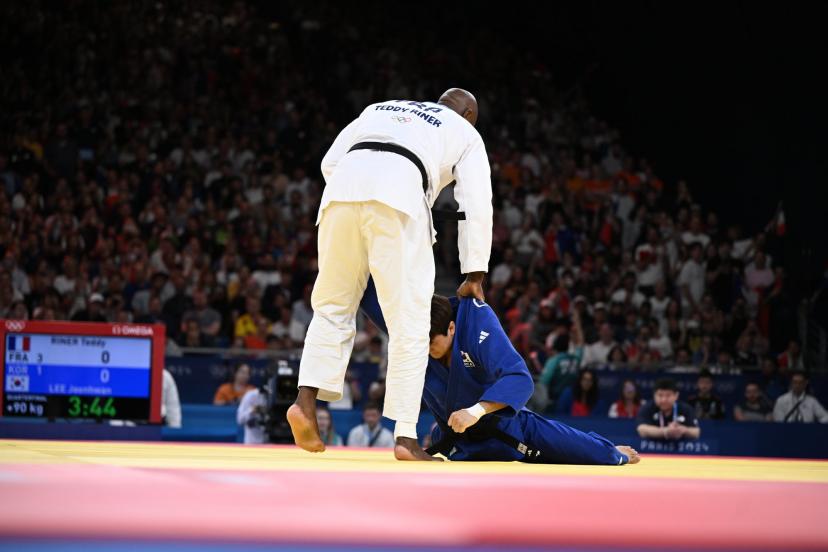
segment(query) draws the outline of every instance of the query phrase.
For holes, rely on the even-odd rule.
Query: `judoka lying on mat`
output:
[[[547,419],[523,407],[533,393],[533,380],[522,357],[516,352],[492,309],[485,303],[473,298],[449,298],[433,295],[431,310],[430,353],[422,398],[438,423],[432,433],[433,446],[427,450],[429,454],[441,453],[453,461],[521,461],[533,463],[552,463],[618,465],[639,462],[638,452],[628,446],[618,446],[596,433],[585,433],[559,422]],[[370,280],[360,307],[382,331],[387,331],[373,284]]]

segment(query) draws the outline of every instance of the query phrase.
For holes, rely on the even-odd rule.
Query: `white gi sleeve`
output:
[[[345,127],[336,138],[324,157],[321,164],[321,171],[324,177],[327,181],[333,173],[338,162],[348,151],[353,144],[359,119],[359,117]]]
[[[472,272],[487,272],[491,250],[493,221],[492,190],[490,170],[488,158],[482,139],[478,134],[454,168],[454,176],[456,180],[454,195],[460,210],[465,212],[466,220],[458,222],[458,245],[461,271],[464,275]]]

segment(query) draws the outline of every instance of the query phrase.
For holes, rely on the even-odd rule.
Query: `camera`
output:
[[[286,412],[295,400],[298,392],[298,367],[295,362],[290,362],[286,360],[279,360],[268,368],[265,383],[258,389],[263,399],[263,405],[248,421],[248,427],[261,427],[264,432],[268,442],[276,444],[293,444],[292,434],[286,418]]]

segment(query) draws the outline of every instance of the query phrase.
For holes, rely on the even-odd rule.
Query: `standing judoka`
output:
[[[525,408],[526,403],[532,395],[534,383],[525,362],[515,350],[492,309],[485,303],[475,298],[456,299],[433,295],[431,309],[430,354],[423,397],[437,424],[433,431],[431,453],[440,452],[453,461],[517,461],[544,463],[619,465],[639,462],[639,454],[629,446],[618,446],[594,432],[585,433],[562,423],[547,419]],[[384,327],[383,314],[377,301],[373,286],[369,283],[361,308],[380,328]]]
[[[312,304],[315,313],[308,330],[300,366],[298,398],[287,414],[297,446],[316,453],[325,450],[316,426],[315,400],[336,401],[341,397],[345,373],[355,337],[355,316],[370,274],[373,278],[388,327],[389,339],[384,415],[395,421],[395,455],[399,460],[432,459],[418,445],[416,431],[429,349],[428,331],[435,273],[432,249],[434,234],[430,209],[442,189],[456,179],[454,195],[466,220],[459,223],[458,241],[461,270],[467,276],[457,295],[483,298],[482,279],[488,268],[492,235],[492,196],[489,163],[483,141],[474,127],[479,112],[475,98],[464,90],[450,89],[435,103],[396,100],[371,105],[339,134],[321,164],[326,183],[318,216],[319,273],[313,289]]]

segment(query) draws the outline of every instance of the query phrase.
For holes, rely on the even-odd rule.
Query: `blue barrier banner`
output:
[[[635,420],[629,420],[589,417],[553,417],[557,420],[583,431],[594,431],[616,443],[630,445],[644,453],[739,456],[810,458],[828,458],[828,424],[808,423],[741,422],[724,420],[720,421],[704,420],[700,422],[701,436],[699,440],[666,441],[640,438],[637,433]]]
[[[653,452],[671,454],[684,454],[713,455],[718,454],[718,441],[713,439],[701,439],[693,441],[663,441],[647,439],[640,439],[638,447],[635,447],[641,454]]]
[[[269,359],[229,359],[214,355],[192,355],[181,357],[166,357],[166,367],[175,378],[182,402],[211,404],[216,390],[222,384],[230,381],[235,367],[245,361],[251,368],[251,385],[259,385],[265,381],[268,368],[277,361]],[[601,400],[609,405],[620,397],[620,393],[624,379],[630,379],[636,383],[643,399],[650,400],[656,380],[666,375],[623,370],[625,371],[596,371]],[[731,418],[733,407],[743,400],[745,383],[756,380],[754,374],[714,375],[715,392],[725,402],[727,418]],[[357,380],[362,391],[362,400],[354,406],[360,408],[367,398],[369,386],[377,378],[378,368],[376,364],[353,362],[348,369]],[[676,380],[682,401],[695,393],[697,374],[666,374]],[[812,392],[828,407],[828,375],[818,374],[810,377]],[[776,385],[778,392],[786,391],[782,385]],[[298,367],[298,361],[292,360],[290,364]],[[600,416],[607,414],[601,411]]]
[[[635,420],[608,419],[603,412],[589,418],[561,417],[554,418],[584,431],[594,431],[619,444],[631,445],[648,454],[668,453],[673,454],[783,457],[806,458],[828,458],[828,424],[783,424],[726,420],[701,422],[702,434],[699,441],[664,442],[656,440],[642,440],[637,434]],[[181,402],[200,408],[184,412],[184,430],[172,438],[187,440],[234,440],[236,433],[234,410],[229,407],[214,419],[209,411],[216,390],[221,384],[230,381],[235,366],[244,361],[251,367],[251,385],[259,385],[265,381],[269,369],[277,361],[266,359],[229,359],[212,355],[168,357],[165,365],[177,382]],[[626,371],[599,371],[598,376],[601,396],[609,404],[617,398],[624,379],[631,379],[638,385],[643,398],[649,400],[656,380],[663,375]],[[754,379],[752,375],[716,375],[715,380],[716,392],[726,404],[727,416],[731,419],[733,406],[741,401],[745,383]],[[361,423],[361,403],[356,403],[354,410],[332,410],[336,432],[346,441],[351,428]],[[350,369],[363,391],[363,403],[371,382],[376,380],[377,365],[368,363],[352,363]],[[697,374],[669,374],[676,380],[683,400],[693,393]],[[828,387],[828,376],[821,374],[811,376],[811,388],[818,397],[824,397]],[[418,434],[421,438],[428,434],[434,419],[424,409],[418,425]],[[383,423],[393,430],[393,422],[383,417]],[[204,416],[187,417],[203,410]],[[299,361],[289,361],[296,366]]]
[[[701,438],[697,440],[667,441],[640,438],[636,431],[636,423],[632,420],[567,417],[554,417],[559,421],[586,432],[593,431],[618,444],[631,445],[643,454],[663,454],[745,456],[807,458],[828,458],[828,424],[786,424],[766,422],[702,421],[701,426]],[[183,409],[183,428],[179,430],[164,429],[164,438],[168,440],[187,441],[241,441],[242,429],[235,422],[236,407],[189,404],[184,404]],[[336,431],[346,444],[350,430],[363,422],[360,410],[331,410],[332,420]],[[429,434],[434,420],[430,413],[422,411],[417,427],[418,435],[421,440]],[[393,431],[393,421],[383,418],[383,425]]]

